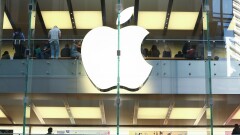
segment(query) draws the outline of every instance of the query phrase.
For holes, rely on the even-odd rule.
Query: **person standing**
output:
[[[159,57],[160,53],[160,51],[158,49],[156,45],[152,45],[150,52],[149,51],[150,57]]]
[[[236,124],[235,123],[234,128],[232,132],[232,135],[240,135],[240,129],[238,124]]]
[[[48,133],[45,135],[49,134],[52,134],[53,128],[51,127],[48,128]]]
[[[55,58],[57,59],[59,55],[59,38],[61,38],[61,33],[60,29],[56,26],[55,26],[49,31],[48,36],[50,38],[51,54],[51,58]]]
[[[162,57],[170,57],[170,59],[172,55],[171,54],[171,50],[169,46],[168,45],[164,45],[164,48]]]
[[[14,32],[13,33],[13,46],[15,50],[15,54],[17,58],[22,59],[24,57],[25,47],[24,48],[25,37],[22,31],[21,32],[21,28],[16,28],[18,29]]]
[[[186,41],[183,47],[182,48],[183,57],[185,57],[186,59],[187,55],[187,51],[190,50],[190,43]]]

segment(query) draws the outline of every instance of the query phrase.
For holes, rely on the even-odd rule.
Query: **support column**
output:
[[[3,21],[4,17],[4,9],[6,1],[7,0],[0,0],[0,57],[1,55],[2,45],[3,31],[3,23],[4,19]]]

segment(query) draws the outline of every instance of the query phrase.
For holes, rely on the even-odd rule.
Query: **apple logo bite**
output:
[[[84,38],[82,43],[82,47],[81,51],[82,55],[82,61],[86,72],[88,76],[94,85],[101,91],[108,91],[112,89],[116,88],[117,80],[117,60],[118,30],[108,27],[103,26],[101,27],[95,28],[88,32]],[[128,26],[120,29],[120,49],[121,53],[120,58],[120,87],[130,91],[135,91],[139,89],[145,82],[149,75],[153,67],[147,63],[144,59],[141,53],[141,44],[146,35],[149,33],[146,29],[138,26]],[[122,14],[126,9],[120,13],[122,19]],[[132,10],[131,10],[133,15],[133,8]]]

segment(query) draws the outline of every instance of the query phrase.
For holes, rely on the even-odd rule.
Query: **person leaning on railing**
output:
[[[77,59],[81,58],[81,41],[74,41],[73,45],[71,47],[71,57],[75,59]]]

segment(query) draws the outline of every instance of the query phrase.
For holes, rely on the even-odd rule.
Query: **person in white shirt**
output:
[[[49,31],[48,36],[50,38],[51,52],[51,58],[55,58],[57,59],[59,55],[59,38],[61,38],[61,33],[60,29],[56,26],[55,26]]]

